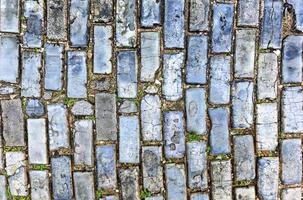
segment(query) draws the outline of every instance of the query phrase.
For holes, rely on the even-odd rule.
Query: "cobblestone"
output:
[[[186,200],[186,185],[185,168],[183,164],[166,164],[165,167],[166,180],[167,196],[168,199],[174,199],[174,198],[182,200]]]
[[[236,200],[255,200],[256,196],[255,195],[255,188],[252,186],[247,187],[243,188],[244,187],[236,188],[235,191],[235,196]]]
[[[31,188],[31,199],[34,200],[38,200],[42,199],[49,200],[51,199],[49,187],[49,171],[45,170],[41,171],[35,170],[31,170],[29,173]]]
[[[13,32],[18,33],[19,31],[19,17],[20,1],[18,0],[3,0],[5,1],[1,1],[0,6],[1,15],[0,16],[1,20],[0,21],[0,30],[3,32]]]
[[[74,180],[75,188],[75,195],[76,199],[95,199],[94,182],[93,172],[74,172],[73,176]]]

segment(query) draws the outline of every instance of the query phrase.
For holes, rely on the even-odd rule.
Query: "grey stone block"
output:
[[[45,114],[44,105],[41,100],[35,99],[27,99],[26,102],[26,114],[30,117],[40,117],[44,115]]]
[[[166,185],[167,199],[170,200],[176,199],[181,200],[186,200],[187,198],[186,185],[186,181],[185,168],[183,164],[167,164],[165,165]]]
[[[161,12],[160,8],[161,4],[161,0],[142,0],[141,3],[141,26],[144,27],[152,27],[161,23]]]
[[[1,32],[11,32],[18,33],[19,31],[19,19],[20,1],[18,0],[2,0],[0,3],[0,28]]]
[[[0,86],[0,95],[3,95],[12,94],[16,92],[16,88],[13,86]]]
[[[208,0],[190,0],[190,8],[189,23],[189,27],[190,31],[207,31],[210,29],[208,28],[209,22],[208,18],[210,7],[210,1]]]
[[[204,193],[192,193],[190,196],[190,200],[209,200],[209,198],[208,194]]]
[[[3,200],[7,200],[6,188],[7,184],[6,181],[6,177],[4,175],[0,175],[0,199]]]
[[[287,189],[283,189],[282,192],[281,199],[284,200],[299,200],[303,197],[301,195],[302,191],[301,188],[285,188]]]
[[[243,26],[258,26],[259,24],[259,7],[260,5],[259,0],[239,0],[238,3],[238,17],[237,24]]]
[[[163,196],[159,195],[159,196],[148,197],[144,199],[146,200],[164,200]]]
[[[138,112],[137,106],[135,102],[131,100],[130,100],[127,99],[123,101],[119,108],[119,112],[122,113],[133,113]]]
[[[121,169],[119,173],[120,176],[121,186],[122,200],[127,200],[131,199],[134,200],[138,200],[140,199],[139,190],[139,169],[138,167],[134,167],[134,168],[125,169]]]
[[[71,110],[72,114],[76,116],[93,115],[94,112],[92,104],[87,101],[83,100],[79,100],[81,101],[77,101],[73,106]]]
[[[92,8],[91,8],[93,12],[93,17],[94,21],[99,22],[99,21],[104,22],[108,22],[112,21],[113,17],[113,0],[92,0]]]
[[[256,198],[255,192],[255,188],[254,186],[251,186],[247,187],[240,187],[235,189],[235,199],[238,200],[255,200]]]
[[[47,8],[47,20],[46,18],[47,26],[47,37],[51,39],[64,39],[66,35],[65,36],[66,26],[66,15],[67,9],[66,2],[59,0],[47,0],[47,4],[46,2]]]
[[[299,0],[287,0],[287,3],[291,4],[293,6],[295,19],[295,24],[296,30],[300,31],[301,33],[303,30],[303,13],[302,2]]]
[[[31,189],[31,199],[34,200],[50,200],[51,198],[50,194],[49,181],[49,171],[45,170],[44,171],[30,170],[29,173]]]
[[[94,180],[93,173],[91,172],[75,172],[73,173],[75,192],[75,198],[81,200],[86,200],[84,199],[91,200],[95,199]]]

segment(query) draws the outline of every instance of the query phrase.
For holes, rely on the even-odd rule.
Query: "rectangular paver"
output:
[[[49,184],[49,171],[47,170],[40,171],[36,170],[31,170],[30,172],[29,170],[29,175],[31,187],[31,199],[34,200],[42,200],[40,199],[46,200],[50,200],[51,198]]]
[[[0,3],[0,31],[3,32],[9,32],[18,33],[19,31],[19,19],[20,1],[18,0],[2,0]]]
[[[99,22],[108,22],[112,21],[113,17],[113,8],[114,4],[112,0],[93,0],[91,1],[92,3],[91,9],[93,12],[93,17],[94,21]]]
[[[240,26],[258,26],[259,22],[259,9],[260,1],[258,0],[238,0],[238,10],[237,25]]]
[[[210,0],[190,0],[190,8],[189,27],[190,31],[208,31],[209,29],[208,27],[210,22],[208,21],[210,6]]]
[[[161,2],[164,0],[142,0],[141,3],[141,26],[144,27],[152,27],[161,23]]]
[[[66,2],[58,0],[47,0],[46,4],[47,6],[47,20],[46,18],[47,26],[47,37],[51,39],[63,39],[66,37],[65,30],[66,32],[67,16],[67,7]]]
[[[121,180],[121,186],[122,200],[126,200],[130,199],[134,200],[138,200],[140,199],[139,190],[139,169],[138,167],[134,167],[134,168],[125,169],[121,169],[119,173],[119,176]]]
[[[185,168],[183,164],[166,164],[165,167],[166,183],[167,195],[167,199],[172,200],[172,199],[185,200],[187,199],[186,186],[186,181]]]
[[[74,172],[73,175],[75,191],[75,195],[76,199],[95,199],[94,180],[93,173],[91,172]]]

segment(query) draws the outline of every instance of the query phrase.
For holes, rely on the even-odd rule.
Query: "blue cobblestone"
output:
[[[161,15],[160,10],[161,0],[142,0],[141,3],[141,26],[146,27],[152,27],[161,23]]]
[[[3,32],[11,32],[18,33],[19,31],[19,17],[20,1],[18,0],[2,0],[0,3],[0,12],[1,10],[0,19],[0,30]]]
[[[187,199],[186,190],[186,181],[185,168],[183,164],[166,164],[165,167],[166,182],[167,194],[167,199],[172,199],[185,200]]]
[[[208,18],[210,7],[210,0],[190,0],[190,8],[189,27],[190,31],[206,31],[208,30],[209,22]]]

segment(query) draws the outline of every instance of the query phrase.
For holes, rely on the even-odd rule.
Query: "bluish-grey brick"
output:
[[[92,6],[91,10],[93,11],[93,17],[94,21],[99,22],[108,22],[112,21],[113,17],[113,0],[92,0]]]
[[[89,200],[91,199],[95,199],[94,180],[93,173],[91,172],[74,172],[73,174],[75,190],[75,199],[85,199]]]
[[[7,200],[6,187],[7,183],[6,182],[6,177],[4,175],[0,175],[0,199],[5,200]]]
[[[20,1],[18,0],[2,0],[0,3],[0,31],[3,32],[11,32],[18,33],[19,31],[19,19]]]
[[[138,200],[140,199],[139,190],[139,168],[137,167],[133,167],[135,168],[121,169],[120,170],[119,174],[121,185],[122,200],[130,200],[130,199],[134,200]]]
[[[302,2],[299,0],[287,0],[287,3],[291,4],[293,9],[294,9],[295,23],[296,30],[301,31],[299,32],[303,32],[303,11]]]
[[[235,199],[238,200],[255,200],[256,198],[255,192],[255,188],[254,186],[251,186],[247,187],[239,187],[235,189]]]
[[[208,194],[204,193],[199,193],[201,192],[197,193],[192,193],[190,196],[190,200],[209,200],[209,198]]]
[[[239,0],[238,3],[238,18],[237,22],[238,26],[258,26],[259,22],[259,4],[260,6],[259,0]]]
[[[145,200],[164,200],[163,196],[159,195],[155,196],[145,198]]]
[[[90,102],[83,100],[79,100],[81,101],[77,101],[73,106],[71,110],[72,114],[76,116],[82,116],[89,115],[93,115],[93,113],[94,113],[92,104]]]
[[[190,0],[190,8],[189,23],[189,27],[190,31],[208,31],[209,22],[208,18],[210,7],[210,1],[208,0]]]
[[[49,184],[49,171],[45,170],[41,171],[37,170],[30,170],[29,173],[31,189],[31,199],[34,200],[42,200],[40,199],[46,200],[50,200],[51,198]]]
[[[135,102],[132,100],[125,99],[120,105],[119,108],[119,112],[122,113],[133,113],[138,112],[138,108],[137,107],[136,102]]]
[[[44,105],[41,100],[37,99],[27,99],[26,102],[26,114],[30,117],[34,118],[36,117],[40,117],[44,115],[45,114]]]
[[[46,18],[47,26],[47,37],[51,39],[64,39],[66,36],[65,32],[66,30],[66,23],[67,6],[65,1],[55,0],[47,0],[47,4],[46,2],[47,8],[47,20]]]
[[[3,95],[12,94],[16,92],[16,88],[13,86],[0,86],[0,95]]]
[[[176,199],[181,200],[185,200],[187,199],[186,188],[186,181],[185,168],[183,164],[176,164],[172,163],[174,164],[167,164],[165,165],[166,185],[167,199],[170,200]]]
[[[152,27],[161,23],[161,9],[160,11],[161,0],[142,0],[141,3],[141,26],[144,27]]]
[[[302,196],[301,197],[302,193],[301,188],[287,188],[282,190],[281,199],[284,200],[300,200]]]

